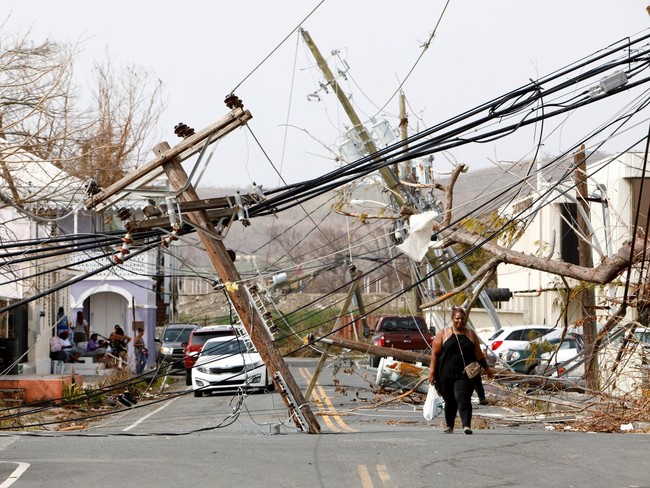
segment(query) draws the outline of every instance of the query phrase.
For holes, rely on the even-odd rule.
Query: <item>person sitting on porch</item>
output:
[[[58,336],[53,336],[50,340],[50,359],[66,362],[79,362],[79,358],[81,355],[80,351],[75,350],[68,340],[68,331],[66,330],[61,332]]]
[[[86,351],[83,356],[93,357],[97,361],[102,361],[106,352],[106,343],[102,340],[98,341],[98,333],[92,333],[86,347]]]

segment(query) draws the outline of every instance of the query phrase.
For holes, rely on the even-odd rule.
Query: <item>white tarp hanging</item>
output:
[[[409,217],[409,234],[407,238],[403,243],[395,247],[415,261],[419,262],[424,258],[431,242],[432,228],[432,223],[439,213],[435,211],[431,211],[420,214],[416,214]]]

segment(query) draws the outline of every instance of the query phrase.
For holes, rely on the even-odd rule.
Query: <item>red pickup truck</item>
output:
[[[423,318],[418,316],[382,316],[377,321],[374,330],[374,334],[371,339],[371,345],[376,346],[407,350],[424,353],[430,352],[433,335]],[[379,365],[380,357],[369,355],[370,366],[375,367]]]

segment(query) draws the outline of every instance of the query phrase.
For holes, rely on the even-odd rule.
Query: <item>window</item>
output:
[[[562,219],[560,231],[561,253],[561,259],[568,263],[579,264],[578,237],[575,230],[577,227],[577,205],[573,203],[564,203],[560,205]]]
[[[650,207],[650,179],[645,179],[643,189],[643,194],[641,194],[641,178],[634,178],[631,183],[632,189],[631,201],[633,208],[630,223],[630,227],[633,226],[636,218],[637,206],[639,210],[638,225],[644,231],[644,235],[648,235],[648,229],[646,226],[648,219],[648,210]]]

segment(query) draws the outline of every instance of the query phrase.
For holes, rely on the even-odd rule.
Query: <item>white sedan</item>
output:
[[[273,389],[273,383],[269,377],[267,369],[259,353],[255,351],[248,351],[245,343],[240,337],[230,336],[211,338],[205,343],[197,360],[192,370],[192,383],[194,396],[199,397],[212,391],[229,390],[241,388],[246,389],[269,390]]]

